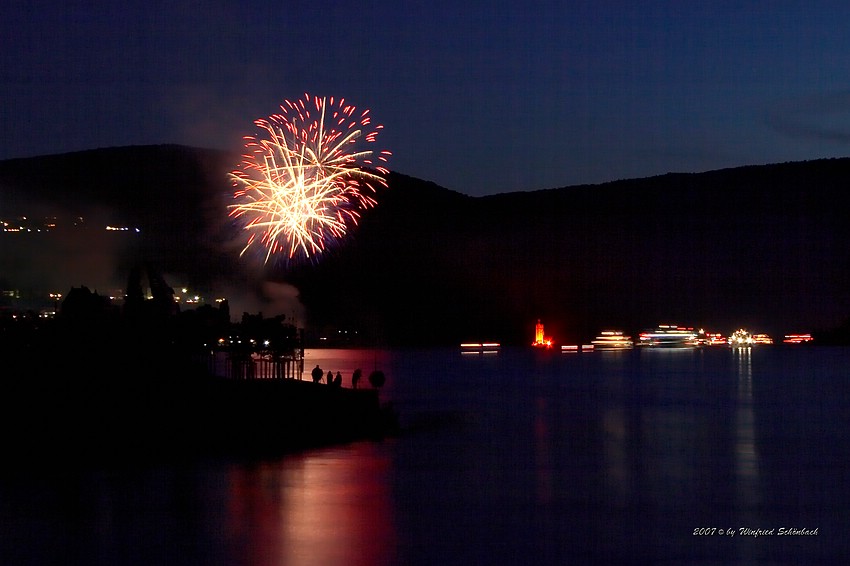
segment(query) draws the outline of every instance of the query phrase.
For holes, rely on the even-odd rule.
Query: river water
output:
[[[701,564],[825,564],[845,562],[850,555],[850,348],[762,346],[751,349],[638,349],[623,352],[561,353],[508,348],[494,354],[464,354],[455,349],[392,351],[350,350],[307,350],[305,375],[315,366],[342,373],[346,387],[355,368],[383,370],[388,379],[380,394],[399,414],[403,432],[395,438],[320,449],[264,460],[224,460],[79,467],[56,461],[28,471],[24,462],[7,462],[0,486],[0,564],[334,566],[426,565]]]

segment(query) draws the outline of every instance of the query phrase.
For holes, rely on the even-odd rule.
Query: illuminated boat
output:
[[[760,333],[758,334],[752,334],[744,329],[738,329],[729,337],[729,345],[733,347],[748,347],[756,345],[769,345],[774,343],[773,339],[767,334]]]
[[[622,331],[609,330],[607,331],[602,331],[601,334],[591,341],[591,344],[595,350],[612,350],[631,349],[634,345],[634,344],[630,336],[624,336]]]
[[[773,344],[774,342],[770,336],[766,334],[753,334],[752,336],[754,344]]]
[[[727,338],[719,333],[708,332],[703,329],[700,329],[695,340],[696,345],[701,346],[718,346],[727,344]]]
[[[500,343],[496,342],[467,342],[460,344],[461,352],[465,354],[469,353],[480,354],[486,354],[497,353],[500,351],[501,347]]]
[[[693,347],[697,345],[697,334],[693,328],[682,327],[674,325],[660,325],[655,330],[640,332],[638,345],[645,347]]]
[[[813,338],[811,334],[806,333],[804,334],[793,334],[785,335],[782,343],[791,344],[803,344],[812,342]]]
[[[745,329],[738,329],[730,335],[728,342],[731,347],[751,347],[754,343],[752,335]]]

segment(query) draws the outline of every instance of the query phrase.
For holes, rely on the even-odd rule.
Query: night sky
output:
[[[471,195],[541,189],[656,175],[849,155],[850,145],[850,3],[839,1],[716,1],[699,3],[675,1],[484,2],[480,1],[186,2],[152,0],[39,2],[14,0],[0,5],[0,133],[0,160],[112,146],[171,143],[229,150],[241,150],[241,136],[254,132],[252,120],[276,112],[281,101],[305,94],[344,97],[385,125],[378,144],[394,153],[389,168]]]

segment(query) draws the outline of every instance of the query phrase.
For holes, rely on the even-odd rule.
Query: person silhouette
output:
[[[342,384],[342,377],[341,372],[338,371],[333,381],[333,383],[334,387],[341,388]]]
[[[352,388],[357,390],[359,382],[362,376],[362,370],[359,368],[354,371],[354,372],[352,376]]]
[[[333,372],[329,370],[327,374],[326,381],[328,385],[332,385],[333,383]]]
[[[321,380],[324,373],[323,371],[320,367],[318,363],[315,368],[312,370],[311,375],[314,383],[319,383]]]
[[[368,379],[371,385],[376,389],[380,388],[384,385],[386,378],[384,372],[380,370],[374,370],[369,375]]]

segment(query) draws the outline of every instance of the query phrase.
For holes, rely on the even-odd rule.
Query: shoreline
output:
[[[122,375],[105,372],[67,378],[43,378],[38,373],[7,375],[3,382],[2,416],[0,422],[7,433],[7,454],[32,462],[61,459],[69,462],[134,462],[207,458],[272,456],[362,440],[379,440],[398,433],[398,418],[390,404],[381,402],[378,388],[355,389],[330,386],[292,378],[260,379],[235,379],[196,374],[188,379],[170,380],[144,377],[146,372],[131,371]]]

